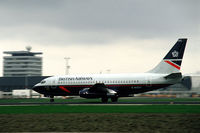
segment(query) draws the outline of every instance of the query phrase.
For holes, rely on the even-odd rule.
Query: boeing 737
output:
[[[169,86],[181,81],[182,77],[180,70],[186,44],[187,39],[183,38],[178,40],[176,43],[167,54],[156,67],[149,71],[144,73],[140,73],[118,74],[98,74],[76,75],[55,76],[44,79],[33,87],[33,90],[42,94],[47,97],[50,97],[50,102],[54,102],[54,96],[79,96],[85,98],[101,98],[102,102],[107,102],[110,97],[112,102],[117,102],[119,97],[127,97],[132,96],[135,94],[146,92]]]

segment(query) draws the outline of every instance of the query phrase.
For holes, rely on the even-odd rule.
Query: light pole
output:
[[[27,89],[31,90],[29,92],[30,97],[28,98],[32,98],[32,89],[29,89],[29,83],[28,81],[29,75],[28,73],[26,76],[25,74],[25,89]]]
[[[70,66],[69,65],[69,59],[72,59],[70,57],[66,57],[64,58],[66,61],[66,70],[65,74],[68,75],[69,73]]]

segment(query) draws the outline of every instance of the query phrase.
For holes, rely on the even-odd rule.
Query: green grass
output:
[[[160,101],[162,102],[164,101],[169,102],[186,101],[195,101],[199,102],[200,100],[200,98],[138,98],[135,97],[131,98],[119,98],[119,102],[156,102]],[[49,98],[31,98],[33,99],[17,98],[19,99],[15,98],[17,99],[0,99],[0,103],[38,103],[49,102]],[[84,102],[82,103],[87,102],[99,102],[102,100],[98,99],[55,99],[55,102]]]
[[[200,105],[103,105],[99,104],[101,105],[71,105],[73,106],[67,105],[54,105],[32,106],[0,106],[0,114],[24,114],[22,113],[29,114],[37,114],[41,113],[43,114],[48,113],[46,114],[53,113],[200,113]],[[138,98],[134,97],[134,98],[119,99],[119,102],[153,102],[164,101],[168,102],[185,101],[200,101],[200,98]],[[49,102],[49,98],[41,99],[37,98],[39,99],[0,99],[0,103],[40,103]],[[55,102],[66,102],[64,103],[71,102],[75,102],[88,103],[86,102],[96,103],[100,102],[100,99],[55,99]]]
[[[175,104],[163,105],[109,105],[95,104],[100,102],[100,99],[55,99],[55,102],[65,102],[63,103],[72,102],[70,103],[77,102],[86,103],[90,102],[94,104],[88,105],[84,104],[76,105],[77,104],[71,105],[67,104],[59,105],[32,105],[24,106],[20,105],[16,106],[9,106],[5,105],[0,107],[0,132],[148,132],[152,133],[157,132],[176,132],[180,133],[195,132],[199,132],[200,118],[200,105],[177,105]],[[200,98],[142,98],[135,97],[131,98],[123,98],[119,99],[119,102],[153,102],[164,101],[168,102],[187,101],[194,101],[199,102]],[[42,103],[49,102],[49,97],[44,99],[0,99],[0,103]]]
[[[40,114],[59,113],[184,113],[188,114],[195,113],[200,113],[200,105],[127,105],[129,106],[125,105],[46,105],[44,106],[0,106],[0,114]]]
[[[185,114],[153,113],[63,113],[57,114],[0,114],[0,132],[111,132],[142,133],[198,133],[200,130],[200,114]]]

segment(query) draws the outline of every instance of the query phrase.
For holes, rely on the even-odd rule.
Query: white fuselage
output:
[[[175,79],[172,80],[164,78],[167,74],[146,73],[145,73],[139,73],[135,74],[94,74],[78,75],[74,75],[56,76],[50,77],[43,80],[35,86],[47,88],[47,91],[51,90],[51,89],[55,91],[56,89],[60,90],[59,86],[60,87],[65,87],[68,91],[64,90],[64,94],[58,94],[63,95],[75,95],[79,94],[79,91],[85,88],[87,88],[91,87],[96,84],[103,84],[109,89],[110,89],[124,93],[123,90],[126,91],[128,90],[130,94],[131,93],[143,92],[156,89],[163,87],[168,86],[175,83],[180,79],[175,80]],[[133,89],[130,91],[129,89]]]
[[[157,84],[173,84],[177,82],[178,81],[172,80],[167,80],[164,78],[167,74],[146,73],[145,73],[139,73],[135,74],[94,74],[78,75],[74,75],[56,76],[50,77],[44,80],[47,82],[43,83],[39,83],[35,86],[41,85],[40,86],[49,86],[68,85],[93,85],[97,83],[103,83],[106,85],[112,85],[117,84],[121,85],[126,84],[136,84],[134,85],[141,84],[152,84],[150,85]]]

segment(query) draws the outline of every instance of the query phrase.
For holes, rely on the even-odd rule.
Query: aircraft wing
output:
[[[98,97],[106,96],[107,97],[111,96],[111,97],[116,95],[117,93],[116,91],[109,89],[108,89],[106,85],[102,83],[97,83],[95,84],[91,87],[90,88],[86,88],[80,91],[79,93],[81,97],[89,98]]]
[[[107,93],[108,91],[108,89],[106,85],[102,83],[96,83],[96,84],[92,86],[89,90],[91,92],[98,92]]]

